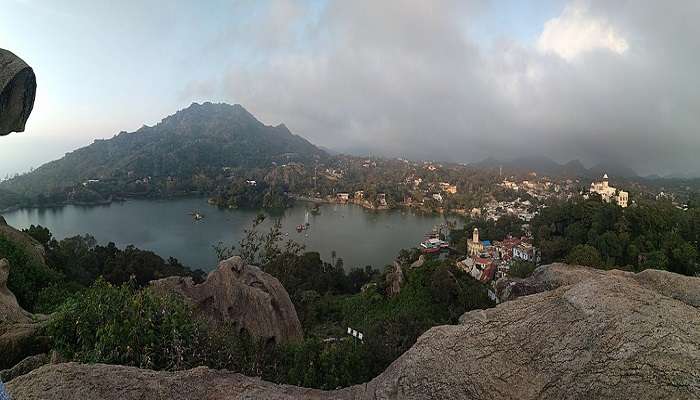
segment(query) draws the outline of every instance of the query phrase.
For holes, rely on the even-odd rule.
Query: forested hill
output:
[[[130,177],[179,177],[228,168],[254,168],[267,166],[274,162],[307,161],[326,154],[305,139],[291,133],[285,125],[271,126],[264,125],[240,105],[206,103],[202,104],[194,103],[187,108],[167,117],[155,126],[145,126],[133,133],[122,132],[109,140],[97,140],[92,144],[67,154],[63,158],[43,165],[32,172],[1,183],[0,188],[20,194],[35,195],[77,185],[90,179],[126,179]]]

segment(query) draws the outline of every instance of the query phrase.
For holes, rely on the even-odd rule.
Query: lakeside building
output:
[[[617,189],[609,185],[609,179],[607,174],[604,174],[603,178],[601,182],[592,182],[589,191],[590,193],[594,193],[600,195],[603,201],[607,203],[613,201],[619,206],[625,209],[628,205],[629,196],[627,192]]]

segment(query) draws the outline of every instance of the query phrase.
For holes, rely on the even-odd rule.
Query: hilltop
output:
[[[66,154],[63,158],[45,164],[31,172],[0,183],[0,189],[23,195],[33,196],[65,190],[90,180],[106,181],[113,185],[122,185],[147,177],[190,177],[195,174],[219,171],[223,168],[255,168],[266,167],[276,162],[306,161],[325,156],[325,152],[298,135],[293,135],[285,125],[270,126],[262,123],[240,105],[206,103],[200,104],[196,103],[165,118],[154,126],[145,126],[134,132],[122,132],[110,139],[96,141],[90,145]]]

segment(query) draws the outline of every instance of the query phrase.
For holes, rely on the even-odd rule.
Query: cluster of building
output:
[[[507,275],[514,260],[520,260],[530,262],[537,264],[540,262],[540,254],[537,248],[532,245],[528,238],[524,237],[517,238],[509,236],[502,240],[493,242],[480,240],[479,235],[479,230],[475,228],[471,237],[467,242],[467,257],[456,262],[457,267],[468,273],[473,277],[483,283],[487,283],[493,280]]]
[[[607,174],[605,173],[601,182],[592,182],[589,191],[590,194],[598,194],[604,202],[608,203],[613,202],[624,209],[628,206],[629,194],[625,191],[619,190],[609,185],[609,179]]]
[[[533,204],[528,200],[522,200],[519,198],[513,201],[500,201],[492,200],[481,208],[473,208],[470,215],[474,218],[482,217],[488,220],[490,219],[496,221],[504,216],[515,216],[528,223],[536,214],[537,210],[533,208]]]

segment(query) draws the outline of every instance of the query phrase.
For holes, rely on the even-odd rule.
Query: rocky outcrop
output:
[[[11,368],[0,371],[0,381],[6,382],[20,376],[28,373],[50,362],[50,358],[46,353],[30,356],[24,359]]]
[[[195,285],[191,278],[171,277],[152,282],[151,287],[156,291],[178,293],[195,305],[199,312],[214,324],[228,323],[240,331],[245,331],[255,337],[272,340],[278,343],[298,342],[302,337],[302,331],[298,316],[287,292],[277,279],[254,266],[245,264],[240,257],[233,257],[220,263],[217,269],[209,274],[205,282]]]
[[[25,128],[25,124],[29,117],[33,108],[36,91],[36,78],[32,69],[21,59],[8,50],[0,49],[0,136],[8,134],[12,132],[23,132]]]
[[[393,297],[399,294],[404,282],[404,276],[402,268],[399,262],[395,261],[392,270],[386,274],[386,292],[389,297]]]
[[[10,270],[10,263],[5,259],[0,259],[0,326],[9,324],[26,323],[31,323],[31,315],[20,307],[14,294],[9,290],[7,286]]]
[[[10,271],[10,266],[6,259],[1,259],[0,265],[0,369],[9,368],[27,356],[47,351],[49,344],[49,339],[38,334],[41,325],[34,316],[20,307],[14,295],[7,287],[7,281]]]
[[[0,215],[0,238],[4,238],[12,242],[26,251],[29,256],[37,262],[46,265],[45,256],[45,250],[39,242],[27,234],[8,225]]]
[[[619,399],[687,399],[700,397],[700,313],[697,295],[700,291],[700,278],[689,278],[658,271],[646,271],[637,275],[615,271],[605,272],[558,264],[540,268],[537,275],[552,289],[503,303],[493,309],[473,311],[462,316],[460,325],[435,327],[421,336],[416,344],[379,376],[367,384],[332,392],[324,392],[268,383],[236,374],[199,368],[178,373],[149,371],[117,366],[66,364],[42,367],[9,383],[8,388],[14,400],[46,398],[61,399],[85,398],[111,400],[175,398],[180,399],[298,399]]]

